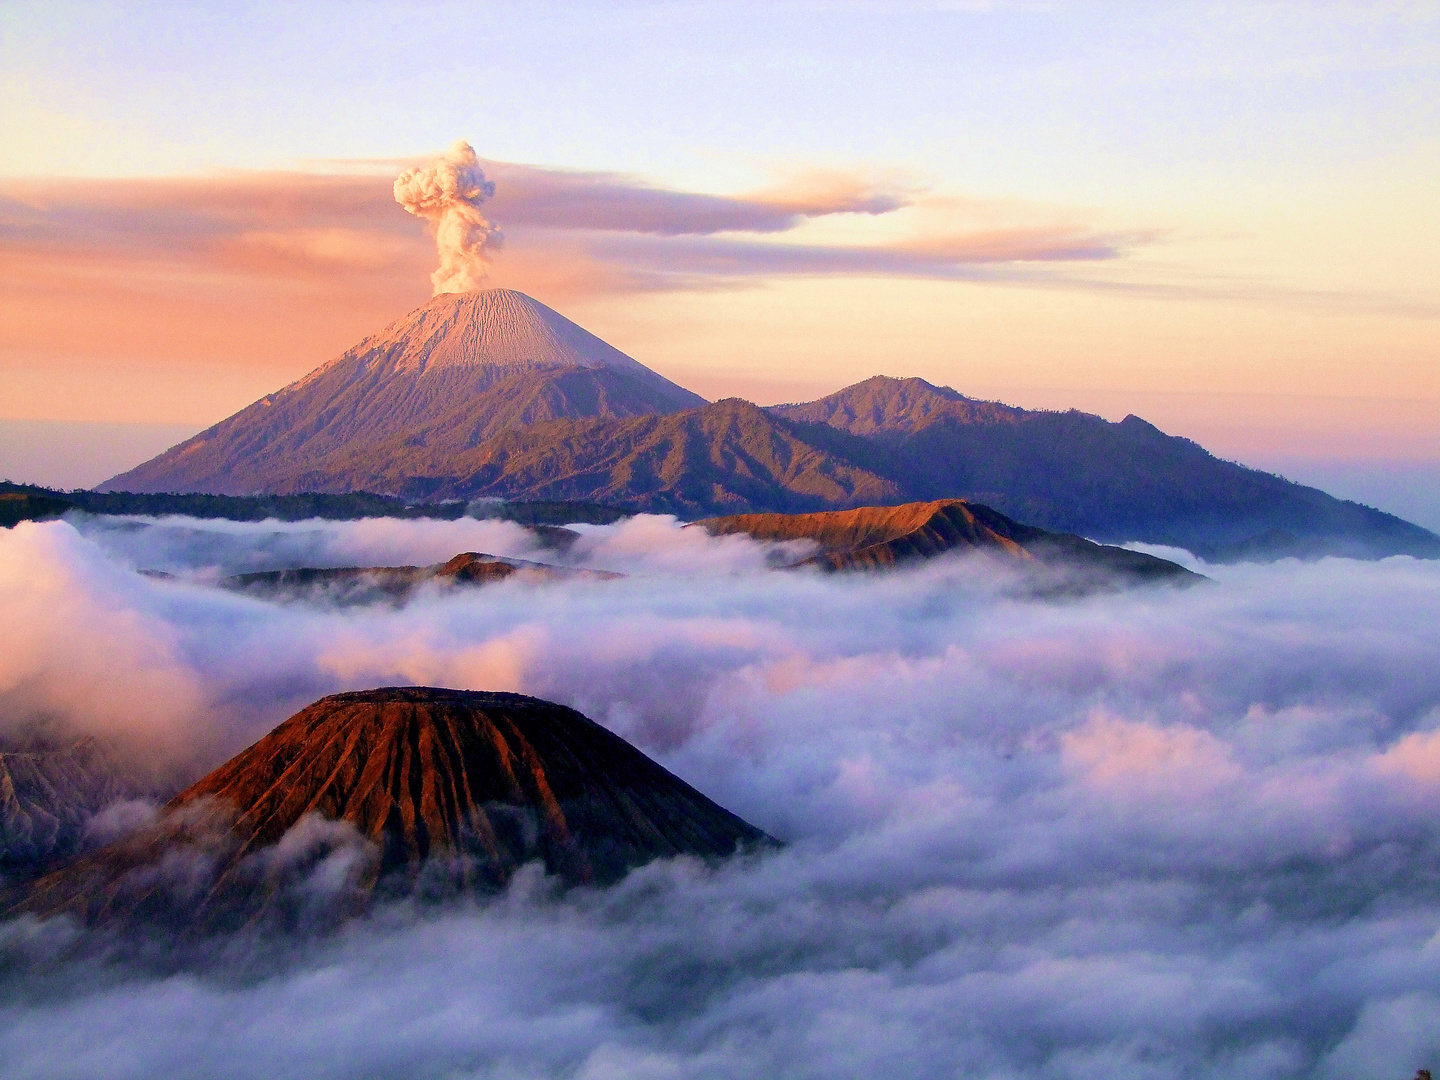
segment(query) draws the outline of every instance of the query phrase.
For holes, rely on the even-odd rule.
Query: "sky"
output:
[[[93,483],[297,378],[426,299],[436,254],[423,224],[392,201],[396,173],[468,139],[498,190],[486,213],[504,235],[492,283],[529,292],[656,370],[710,398],[738,394],[763,404],[818,396],[877,373],[920,376],[968,394],[1031,407],[1085,409],[1117,420],[1132,412],[1229,458],[1280,471],[1440,527],[1440,8],[1428,3],[993,3],[568,4],[5,4],[0,25],[0,471],[52,482]]]

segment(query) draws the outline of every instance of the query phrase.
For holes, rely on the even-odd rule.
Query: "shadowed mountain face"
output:
[[[123,769],[95,739],[85,739],[68,747],[0,751],[0,873],[24,876],[51,859],[67,857],[78,847],[85,825],[95,814],[117,802],[142,794]]]
[[[520,865],[536,859],[569,884],[607,883],[656,858],[685,854],[714,860],[769,840],[762,832],[718,806],[598,724],[563,706],[519,695],[417,687],[339,694],[314,703],[172,800],[156,824],[37,881],[18,909],[47,916],[67,912],[90,922],[138,917],[220,927],[238,924],[281,902],[298,876],[347,881],[337,900],[348,911],[364,905],[378,890],[406,892],[429,888],[490,890],[503,885]]]
[[[374,471],[392,449],[379,446],[399,437],[401,447],[442,448],[454,453],[514,426],[582,416],[624,417],[682,409],[703,403],[702,398],[668,381],[535,300],[510,289],[440,295],[311,374],[146,463],[107,482],[102,488],[119,491],[201,491],[220,494],[360,489],[362,485],[342,479],[352,470]]]
[[[1013,424],[1033,415],[1025,410],[993,402],[968,398],[947,387],[937,387],[919,378],[895,378],[876,376],[824,398],[808,403],[774,406],[769,410],[772,414],[807,423],[823,423],[857,435],[870,436],[885,433],[913,433],[941,420],[967,424]]]
[[[457,455],[421,452],[385,462],[385,471],[369,481],[418,498],[471,498],[488,496],[532,500],[567,500],[582,490],[589,501],[621,503],[637,510],[690,515],[773,506],[791,510],[892,501],[901,490],[895,483],[830,451],[829,444],[850,438],[826,428],[790,424],[745,401],[730,399],[682,412],[629,419],[558,422],[510,431]]]
[[[815,422],[864,440],[872,456],[858,455],[877,473],[894,479],[910,498],[960,498],[993,506],[1009,516],[1049,529],[1117,542],[1138,540],[1184,547],[1211,558],[1334,554],[1370,557],[1398,554],[1440,558],[1440,537],[1395,516],[1215,457],[1188,439],[1167,435],[1134,415],[1116,423],[1082,412],[1029,411],[970,399],[918,379],[875,377],[812,403],[774,407],[769,412],[792,421]]]
[[[104,485],[111,490],[239,493],[370,492],[427,501],[483,497],[604,503],[691,518],[751,511],[798,512],[953,498],[980,503],[1045,529],[1113,542],[1140,541],[1186,547],[1211,559],[1324,555],[1440,557],[1440,537],[1398,518],[1213,456],[1190,440],[1166,435],[1136,416],[1114,423],[1085,413],[1031,411],[973,399],[923,381],[878,376],[813,402],[762,409],[734,398],[708,405],[521,293],[494,291],[442,295],[291,386]]]
[[[1093,543],[1075,536],[1052,533],[1016,522],[987,507],[956,500],[807,514],[755,514],[707,519],[696,524],[715,535],[746,533],[759,539],[777,541],[813,540],[821,551],[797,565],[814,565],[829,570],[883,569],[952,552],[985,552],[1052,571],[1067,571],[1074,575],[1066,585],[1073,588],[1166,581],[1175,584],[1189,584],[1204,579],[1176,564],[1143,553]]]

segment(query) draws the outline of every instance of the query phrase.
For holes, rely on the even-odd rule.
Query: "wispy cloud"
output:
[[[552,259],[592,265],[591,287],[602,290],[732,287],[735,279],[813,273],[952,277],[967,264],[1113,259],[1145,237],[1026,222],[978,232],[920,234],[905,240],[788,243],[774,239],[818,219],[847,215],[882,217],[915,205],[925,193],[909,180],[830,171],[798,174],[777,187],[739,197],[662,188],[625,175],[486,162],[498,190],[487,209],[506,232],[508,246],[522,253],[509,275]],[[412,221],[398,212],[382,177],[355,174],[235,173],[196,178],[11,182],[0,189],[0,249],[21,263],[58,258],[73,261],[77,275],[105,266],[124,273],[179,264],[192,270],[258,277],[321,276],[343,289],[349,276],[413,274],[427,245]]]
[[[435,247],[424,225],[394,203],[394,174],[415,162],[313,162],[314,171],[221,173],[192,177],[0,180],[0,365],[45,368],[57,365],[212,364],[293,374],[338,352],[428,296]],[[912,177],[891,172],[818,170],[795,172],[749,195],[719,195],[660,186],[630,175],[483,161],[497,188],[485,210],[506,237],[488,280],[556,304],[647,293],[730,290],[784,277],[828,275],[1022,280],[1058,263],[1080,266],[1113,261],[1151,235],[1089,229],[1070,212],[1057,224],[1053,208],[966,200],[929,191]]]

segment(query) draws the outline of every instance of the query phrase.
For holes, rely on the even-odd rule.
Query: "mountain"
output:
[[[715,804],[612,733],[570,708],[522,695],[404,686],[335,695],[313,703],[172,800],[156,824],[82,858],[34,883],[16,910],[49,916],[68,912],[90,923],[137,918],[218,928],[239,925],[265,913],[285,917],[328,879],[349,877],[337,900],[343,914],[378,895],[497,889],[523,864],[535,859],[568,884],[609,883],[651,860],[682,854],[716,860],[770,841],[764,833]]]
[[[772,407],[771,414],[793,422],[818,423],[868,442],[873,454],[850,455],[898,484],[911,499],[958,498],[985,503],[1012,517],[1051,530],[1115,542],[1140,541],[1184,547],[1212,558],[1332,554],[1371,557],[1399,554],[1440,558],[1440,537],[1401,518],[1214,456],[1189,439],[1169,436],[1133,414],[1116,423],[1078,411],[1031,411],[971,399],[919,379],[876,377],[810,403]]]
[[[406,448],[400,438],[386,444],[377,470],[337,454],[338,471],[319,479],[421,499],[492,498],[605,502],[692,518],[751,512],[790,513],[955,498],[992,507],[1009,517],[1049,530],[1114,543],[1140,541],[1184,547],[1211,558],[1339,555],[1440,557],[1440,537],[1395,516],[1218,458],[1188,439],[1169,436],[1134,416],[1115,424],[1086,413],[1029,411],[973,400],[924,382],[879,377],[807,405],[762,409],[735,398],[667,415],[548,422],[512,429],[466,449]]]
[[[1134,415],[1115,423],[1081,412],[1033,411],[970,398],[920,379],[877,376],[816,401],[761,409],[737,398],[710,404],[657,375],[546,307],[514,291],[492,290],[439,296],[303,379],[102,486],[117,492],[177,491],[298,497],[306,492],[372,493],[422,501],[492,499],[599,503],[692,518],[750,512],[805,512],[956,498],[993,507],[1007,516],[1048,530],[1110,542],[1140,541],[1184,547],[1212,559],[1324,555],[1440,557],[1440,537],[1390,514],[1215,457],[1188,439],[1167,435]]]
[[[534,583],[567,580],[612,580],[623,576],[615,573],[572,568],[466,551],[441,564],[426,566],[392,566],[321,568],[307,567],[246,573],[221,580],[221,587],[269,599],[296,599],[347,605],[381,602],[403,603],[427,585],[438,590],[487,584],[513,578]],[[579,537],[575,532],[550,526],[534,526],[549,538],[558,533],[566,546]]]
[[[1186,585],[1203,579],[1172,562],[1127,549],[1096,544],[1076,536],[1053,533],[1018,523],[987,507],[956,500],[805,514],[752,514],[708,519],[695,523],[715,535],[743,533],[768,541],[811,540],[820,550],[795,565],[812,565],[828,570],[882,569],[955,551],[986,552],[1052,572],[1091,579],[1090,584],[1168,582]]]
[[[293,384],[101,486],[104,490],[137,492],[200,491],[218,494],[280,493],[319,490],[353,491],[358,485],[334,481],[334,457],[379,463],[379,445],[400,438],[400,446],[458,451],[514,426],[575,417],[625,417],[673,411],[704,403],[702,398],[667,380],[534,299],[512,290],[441,294]]]
[[[821,423],[862,436],[892,433],[912,433],[944,419],[964,424],[996,424],[1017,423],[1034,414],[1022,409],[995,402],[969,398],[948,387],[937,387],[917,377],[899,378],[876,376],[813,402],[775,406],[768,409],[772,414],[805,423]]]
[[[0,875],[26,875],[50,859],[68,856],[78,847],[84,827],[92,816],[114,803],[143,793],[128,777],[127,773],[96,739],[88,738],[68,746],[0,751]]]

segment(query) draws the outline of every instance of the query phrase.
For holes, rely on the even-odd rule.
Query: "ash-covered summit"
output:
[[[618,418],[677,411],[705,403],[703,398],[669,381],[530,296],[510,289],[441,294],[310,374],[145,463],[106,482],[101,489],[140,492],[183,491],[237,494],[355,489],[394,454],[397,442],[409,451],[454,453],[510,429],[558,419]]]

